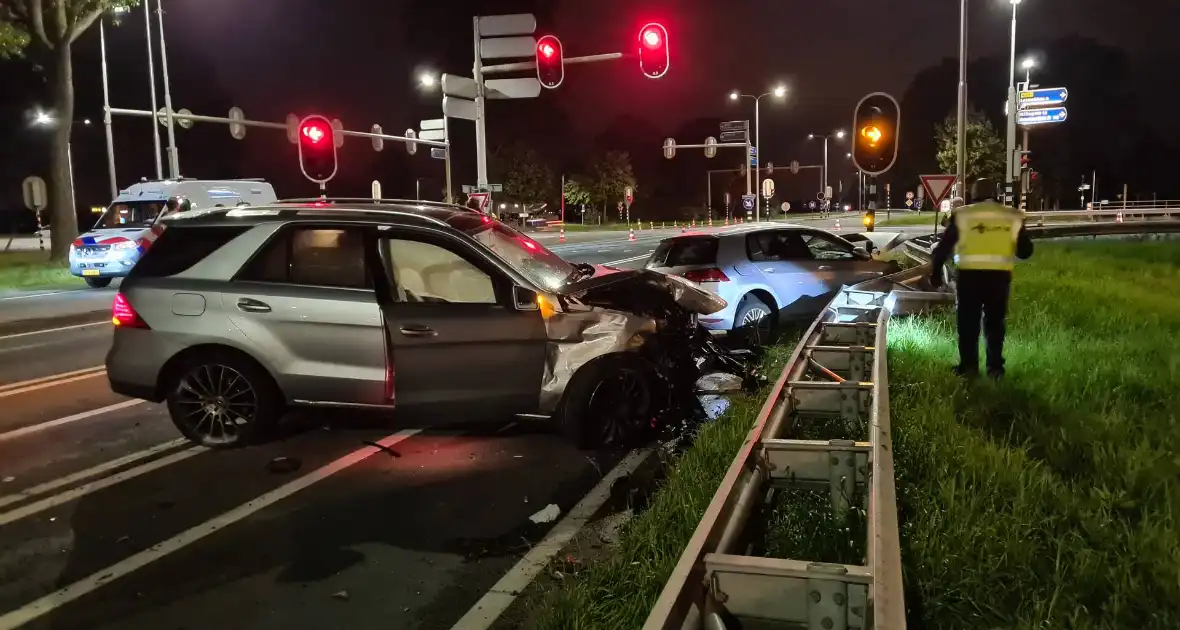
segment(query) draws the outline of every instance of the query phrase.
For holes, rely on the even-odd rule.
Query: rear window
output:
[[[651,267],[666,267],[708,265],[716,263],[719,240],[711,237],[703,238],[687,238],[675,239],[662,242],[653,254],[648,264]]]
[[[135,265],[129,275],[131,277],[168,277],[184,272],[247,230],[247,226],[192,227],[169,226],[156,239],[145,254]]]

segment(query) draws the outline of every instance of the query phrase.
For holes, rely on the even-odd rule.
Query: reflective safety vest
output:
[[[951,218],[957,228],[958,234],[954,258],[956,265],[962,270],[991,270],[1012,271],[1015,266],[1017,242],[1023,221],[1023,212],[994,201],[987,201],[956,208]]]

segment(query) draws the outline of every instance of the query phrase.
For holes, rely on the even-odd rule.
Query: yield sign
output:
[[[945,198],[949,193],[957,178],[955,175],[938,174],[938,175],[920,175],[921,184],[930,198],[933,205],[937,207]]]
[[[468,194],[468,200],[467,204],[469,208],[473,206],[472,201],[474,200],[478,205],[477,207],[480,212],[486,212],[486,207],[491,193],[483,192],[474,192]]]

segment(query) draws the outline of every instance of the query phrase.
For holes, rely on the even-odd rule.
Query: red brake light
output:
[[[687,280],[698,283],[705,282],[726,282],[730,280],[723,271],[717,268],[711,268],[707,269],[687,271],[682,276]]]
[[[121,292],[116,294],[112,306],[112,323],[115,327],[130,328],[150,329],[146,322],[141,318],[124,295]]]

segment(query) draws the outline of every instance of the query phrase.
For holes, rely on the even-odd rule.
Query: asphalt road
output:
[[[127,399],[110,392],[101,366],[111,332],[104,323],[0,334],[0,629],[157,630],[448,629],[553,527],[528,518],[552,503],[566,513],[622,459],[623,453],[577,451],[543,425],[516,422],[488,425],[464,424],[424,430],[393,424],[387,419],[324,411],[293,413],[281,438],[261,446],[225,452],[194,447],[180,439],[162,406]],[[573,260],[635,267],[658,240],[645,235],[632,244],[625,233],[611,233],[608,242],[565,243],[557,249]],[[53,300],[110,300],[61,294],[14,300],[53,311]],[[295,471],[275,469],[276,457],[299,464]]]

